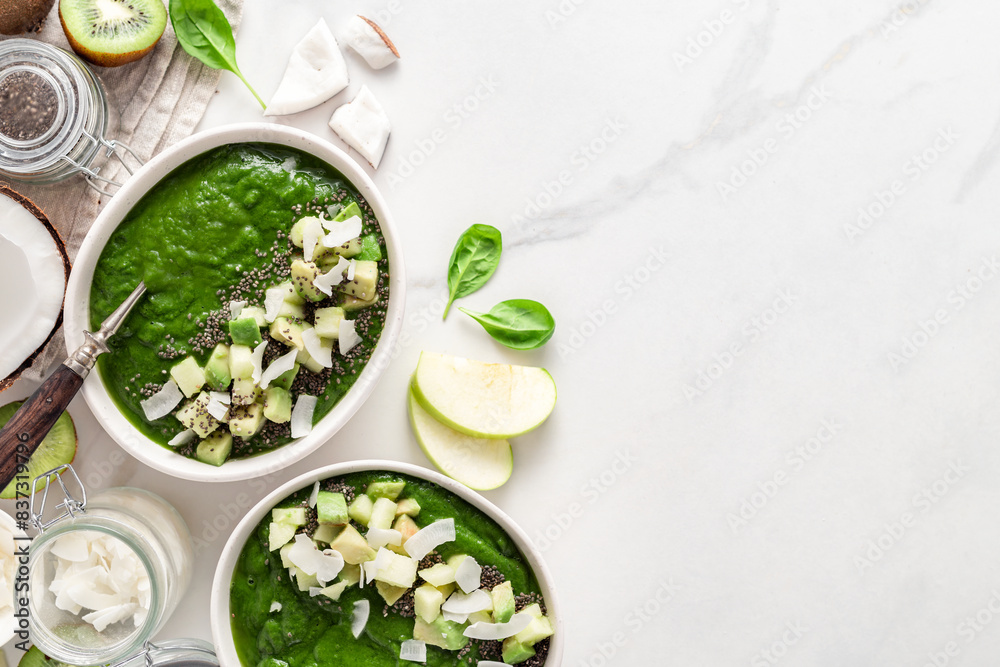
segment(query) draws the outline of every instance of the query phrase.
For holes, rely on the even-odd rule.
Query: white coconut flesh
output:
[[[47,340],[57,323],[62,310],[66,281],[63,257],[55,240],[46,226],[20,204],[9,196],[0,193],[0,276],[5,289],[0,290],[0,312],[17,313],[16,324],[0,327],[0,379],[9,376]]]
[[[353,101],[337,108],[328,124],[340,138],[369,162],[373,168],[377,168],[382,158],[391,131],[391,127],[387,114],[372,92],[364,85]]]
[[[320,19],[319,23],[296,45],[282,79],[265,112],[265,116],[294,114],[314,107],[329,99],[347,87],[349,79],[346,63],[334,37],[324,20]]]

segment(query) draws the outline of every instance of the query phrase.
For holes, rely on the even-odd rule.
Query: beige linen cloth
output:
[[[144,162],[165,148],[190,135],[201,118],[217,86],[221,72],[204,66],[181,49],[169,21],[165,33],[153,52],[136,62],[115,68],[92,67],[104,84],[110,106],[119,111],[119,127],[110,139],[120,140],[134,150]],[[8,184],[35,202],[45,213],[63,237],[72,261],[106,198],[87,186],[82,176],[76,176],[55,185],[33,186],[13,182]],[[22,377],[37,380],[45,376],[49,367],[67,356],[61,330],[53,338],[42,355]],[[21,36],[47,42],[71,51],[59,21],[57,2],[40,33]],[[216,0],[236,32],[242,16],[243,0]],[[100,175],[121,183],[129,175],[120,162],[111,157],[101,168]],[[100,187],[114,193],[114,187],[95,182]],[[134,169],[134,162],[129,155],[126,159]]]

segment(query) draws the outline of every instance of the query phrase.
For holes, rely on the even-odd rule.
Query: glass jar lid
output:
[[[204,640],[187,638],[146,643],[142,651],[115,664],[111,667],[218,667],[220,663],[217,657],[213,646]]]
[[[99,115],[101,127],[96,126],[91,96],[87,93],[95,83],[94,75],[79,65],[75,57],[49,44],[27,39],[11,39],[0,42],[0,170],[15,175],[28,175],[42,173],[60,167],[65,157],[72,155],[85,160],[93,155],[80,155],[81,140],[97,149],[96,136],[103,133],[103,109]]]

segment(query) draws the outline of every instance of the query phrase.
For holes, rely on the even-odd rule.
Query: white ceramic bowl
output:
[[[229,592],[234,570],[241,551],[258,524],[278,502],[295,492],[312,486],[315,481],[362,471],[382,471],[397,472],[434,483],[469,503],[494,520],[512,539],[527,560],[538,582],[545,601],[547,613],[553,621],[555,631],[545,663],[546,667],[559,667],[562,662],[565,638],[556,592],[551,575],[538,550],[527,535],[511,518],[490,502],[461,484],[436,472],[410,464],[378,460],[365,460],[331,465],[306,473],[282,485],[256,504],[238,524],[226,543],[217,566],[211,592],[210,613],[213,640],[221,667],[242,667],[235,649],[230,620]]]
[[[380,339],[367,364],[353,386],[335,407],[317,423],[309,435],[270,452],[248,458],[229,461],[219,468],[183,457],[149,439],[134,427],[115,405],[96,370],[84,382],[83,391],[86,401],[98,420],[115,441],[136,458],[156,469],[180,478],[201,481],[224,482],[248,479],[272,473],[305,457],[330,439],[357,411],[371,393],[388,364],[402,325],[405,295],[405,272],[399,240],[384,200],[369,177],[346,153],[319,137],[290,127],[272,124],[242,124],[228,126],[200,133],[178,143],[154,158],[134,174],[107,204],[88,233],[76,258],[67,289],[64,330],[68,350],[72,351],[84,342],[83,331],[90,329],[89,298],[95,266],[108,239],[133,206],[153,187],[178,166],[207,151],[226,144],[252,142],[278,144],[308,153],[326,162],[346,177],[369,203],[380,224],[390,264],[390,294],[385,325]]]

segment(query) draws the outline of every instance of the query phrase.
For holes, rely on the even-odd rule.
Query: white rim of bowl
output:
[[[255,505],[236,526],[223,548],[212,584],[210,606],[210,616],[213,641],[221,667],[241,667],[235,648],[230,621],[229,602],[230,586],[237,559],[247,539],[267,512],[278,502],[294,492],[306,488],[319,480],[364,471],[384,471],[400,473],[423,479],[438,485],[474,506],[492,519],[512,538],[531,568],[542,592],[548,614],[554,621],[554,632],[545,663],[546,667],[560,667],[562,660],[565,634],[553,579],[540,553],[527,534],[506,513],[480,495],[454,480],[429,469],[411,464],[385,460],[361,460],[330,465],[301,475],[278,487]]]
[[[324,444],[345,425],[369,397],[392,358],[392,352],[402,326],[405,301],[405,268],[396,230],[384,199],[369,176],[343,151],[320,137],[291,127],[262,123],[250,123],[226,126],[196,134],[174,145],[152,159],[132,176],[107,204],[84,239],[74,265],[67,288],[64,329],[67,349],[70,353],[84,342],[83,332],[90,329],[89,306],[90,288],[97,261],[110,236],[130,210],[148,191],[185,162],[219,146],[240,143],[270,143],[297,149],[324,161],[345,176],[368,202],[380,224],[391,268],[389,282],[390,294],[385,323],[379,342],[353,387],[313,429],[309,435],[266,453],[226,462],[222,467],[211,466],[179,455],[148,438],[132,425],[113,402],[97,372],[93,371],[83,384],[84,398],[100,424],[122,448],[147,465],[175,477],[197,481],[226,482],[245,480],[273,473],[304,458]]]

